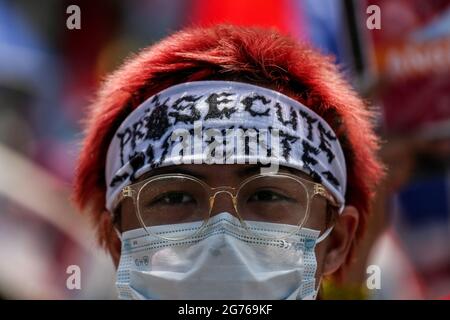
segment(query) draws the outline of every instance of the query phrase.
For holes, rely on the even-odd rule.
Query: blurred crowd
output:
[[[329,0],[270,0],[260,1],[188,0],[184,1],[146,0],[123,1],[115,0],[89,1],[48,0],[42,1],[0,0],[0,298],[65,299],[114,299],[114,268],[107,254],[98,248],[87,217],[76,212],[70,201],[70,188],[83,125],[83,115],[103,77],[121,63],[127,56],[185,26],[224,23],[273,27],[313,44],[326,54],[333,55],[348,79],[373,108],[378,109],[377,129],[384,142],[380,155],[386,164],[388,173],[376,197],[367,235],[346,281],[350,284],[364,284],[368,276],[367,265],[378,265],[381,271],[381,288],[370,290],[367,297],[385,299],[420,299],[443,298],[450,294],[450,0],[369,0],[365,1]],[[81,14],[81,29],[69,30],[66,25],[67,6],[78,4]],[[69,265],[79,265],[81,272],[81,290],[70,290],[66,285]],[[369,29],[366,21],[370,14],[366,9],[373,4],[380,8],[381,29]]]

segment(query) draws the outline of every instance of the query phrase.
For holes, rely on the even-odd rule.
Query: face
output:
[[[333,223],[334,227],[330,235],[316,246],[317,267],[316,278],[331,274],[337,270],[345,260],[358,223],[358,214],[353,207],[347,206],[339,216],[336,209],[331,207],[324,197],[317,195],[310,199],[309,206],[309,214],[302,226],[307,228],[324,231]],[[212,188],[225,186],[237,189],[248,178],[260,173],[260,168],[255,165],[181,165],[169,167],[159,168],[141,177],[137,182],[145,180],[152,176],[177,173],[186,174],[199,179]],[[278,208],[283,207],[283,202],[290,202],[284,198],[293,188],[287,187],[283,190],[254,190],[247,194],[243,199],[248,202],[246,205],[260,212],[262,208],[274,216],[279,215]],[[118,209],[120,217],[117,227],[123,231],[134,229],[140,224],[135,211],[135,207],[131,198],[126,198]],[[234,215],[238,216],[229,193],[221,192],[216,195],[214,203],[211,209],[210,217],[222,212],[228,212]],[[188,192],[178,194],[174,197],[162,198],[167,203],[184,203],[189,204],[192,200]],[[297,170],[282,167],[278,172],[288,174],[313,182],[309,176]],[[117,267],[120,253],[113,255]],[[251,218],[244,217],[239,213],[244,220],[251,220]],[[279,221],[286,224],[295,224],[285,221]]]

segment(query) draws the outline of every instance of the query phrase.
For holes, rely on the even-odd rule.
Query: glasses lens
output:
[[[249,181],[243,185],[238,194],[238,211],[243,220],[286,224],[295,225],[301,225],[305,222],[308,203],[308,197],[307,190],[304,184],[289,176],[277,175],[272,176],[261,176]]]
[[[175,224],[191,222],[204,221],[207,219],[209,212],[208,193],[201,183],[189,177],[158,177],[145,184],[140,190],[137,198],[138,206],[138,213],[146,227],[150,227],[169,224]]]

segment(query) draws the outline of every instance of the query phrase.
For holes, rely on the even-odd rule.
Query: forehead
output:
[[[210,165],[206,164],[190,164],[186,165],[182,165],[170,166],[154,169],[140,177],[137,181],[141,181],[151,176],[162,174],[175,173],[188,174],[204,180],[227,181],[231,178],[238,179],[244,179],[250,176],[261,173],[262,167],[258,165],[242,164],[230,164],[220,165],[214,164]],[[310,181],[314,181],[311,177],[302,171],[284,166],[280,166],[278,172],[290,173]]]

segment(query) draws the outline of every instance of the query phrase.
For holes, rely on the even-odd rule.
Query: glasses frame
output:
[[[135,213],[141,225],[149,235],[152,235],[165,240],[174,241],[183,240],[198,235],[204,228],[208,224],[214,204],[216,196],[221,193],[226,193],[231,197],[234,209],[241,224],[250,234],[256,235],[260,238],[267,238],[251,231],[239,213],[237,201],[239,193],[244,186],[256,179],[263,177],[268,177],[272,176],[289,178],[294,180],[305,187],[307,198],[306,212],[303,221],[299,221],[296,230],[284,236],[272,240],[281,240],[290,236],[300,230],[309,217],[310,203],[315,196],[320,196],[326,199],[328,204],[335,208],[339,208],[340,206],[332,195],[323,185],[297,176],[289,173],[277,173],[259,174],[253,175],[241,182],[238,187],[224,186],[212,187],[200,179],[191,175],[175,173],[171,173],[152,176],[144,180],[127,186],[122,189],[115,201],[113,207],[117,207],[125,198],[132,198]],[[139,205],[139,197],[142,189],[154,181],[167,178],[182,178],[189,179],[201,185],[207,192],[209,199],[209,208],[207,217],[199,229],[191,235],[178,238],[168,238],[151,232],[145,224],[141,216]],[[328,234],[334,226],[330,226],[324,233]]]

